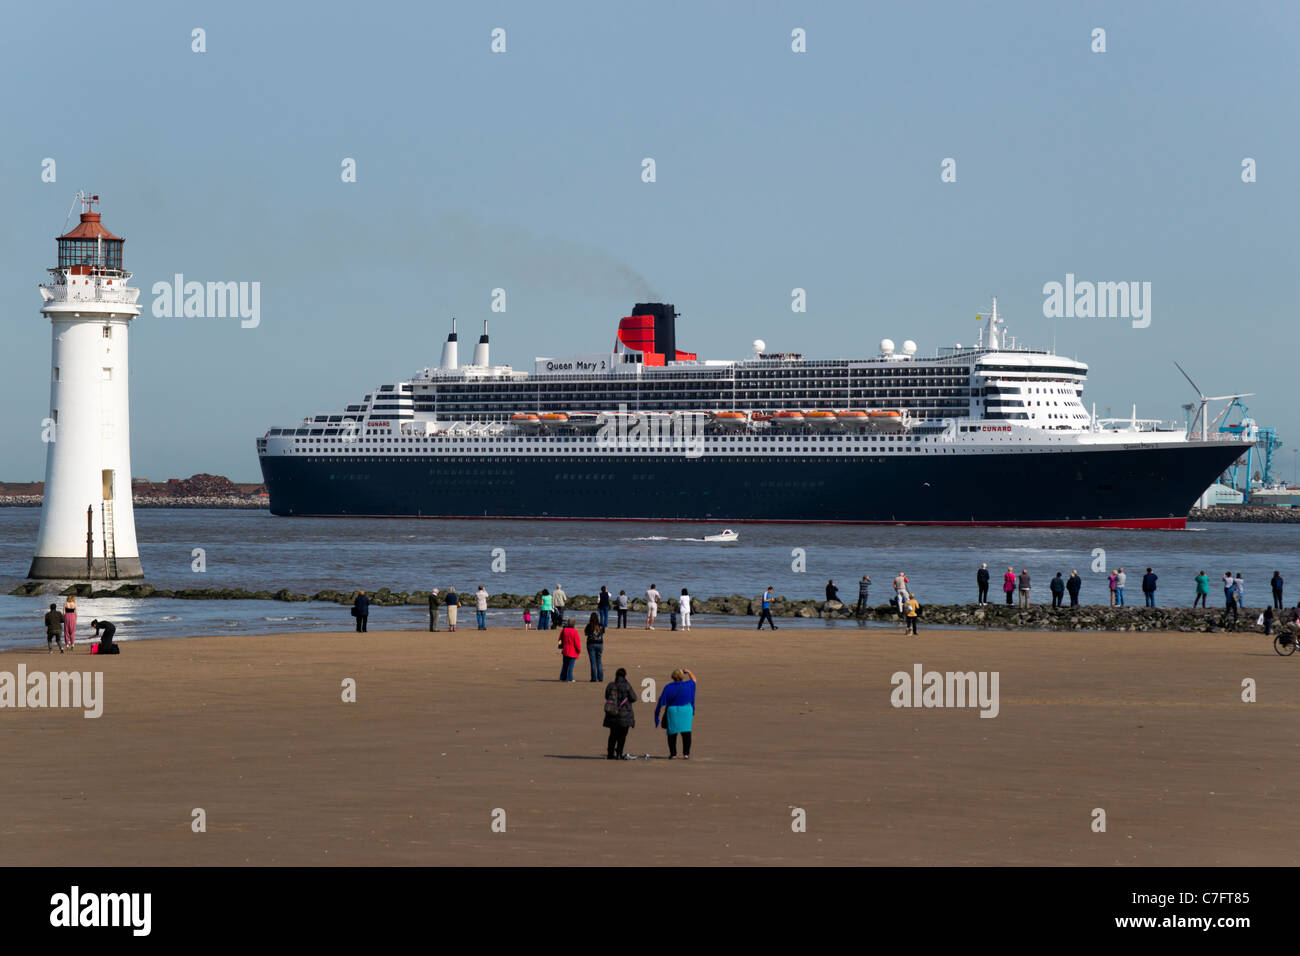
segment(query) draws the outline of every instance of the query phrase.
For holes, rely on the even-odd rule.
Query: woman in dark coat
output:
[[[607,760],[624,759],[624,749],[629,729],[635,726],[633,707],[636,697],[635,691],[627,680],[625,668],[618,668],[614,681],[605,687],[605,714],[603,726],[609,729],[607,748]]]

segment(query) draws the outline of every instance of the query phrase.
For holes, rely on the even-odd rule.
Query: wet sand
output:
[[[0,754],[6,777],[0,800],[0,862],[43,865],[534,864],[1013,864],[1294,865],[1300,862],[1300,738],[1300,656],[1280,659],[1261,635],[1071,634],[924,630],[915,640],[895,631],[611,630],[604,657],[607,680],[623,665],[636,687],[648,676],[662,687],[674,666],[691,666],[700,681],[693,759],[669,761],[649,704],[639,703],[628,749],[651,760],[605,761],[602,686],[589,683],[585,653],[571,685],[558,683],[559,659],[553,635],[498,628],[482,632],[387,632],[215,637],[127,642],[117,657],[48,656],[43,648],[0,654],[0,671],[98,669],[104,672],[104,716],[90,721],[78,710],[0,709]],[[918,663],[928,670],[999,671],[1000,713],[987,720],[975,709],[894,708],[890,675]],[[1242,679],[1256,680],[1258,703],[1242,703]],[[341,701],[343,679],[356,679],[356,703]],[[193,809],[206,810],[206,833],[191,832]],[[1106,810],[1106,833],[1092,832],[1094,807]],[[795,808],[806,812],[806,832],[792,832]],[[505,833],[492,829],[496,809],[505,810]]]

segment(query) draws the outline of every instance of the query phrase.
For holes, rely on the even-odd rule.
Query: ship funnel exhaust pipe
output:
[[[482,333],[475,348],[474,354],[473,365],[485,368],[489,366],[489,338],[487,328],[487,320],[484,320]]]
[[[459,367],[458,358],[458,338],[456,330],[456,319],[452,317],[452,330],[449,334],[443,348],[440,368],[447,370],[454,370]]]

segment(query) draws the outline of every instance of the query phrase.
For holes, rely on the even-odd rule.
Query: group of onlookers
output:
[[[568,596],[560,584],[553,590],[541,590],[537,630],[563,629],[574,620],[566,617]],[[603,638],[611,610],[616,613],[616,629],[626,629],[631,600],[623,589],[614,595],[602,584],[597,601],[597,609],[591,616]],[[53,604],[46,620],[51,654],[54,646],[71,647],[75,628],[75,598],[70,597],[61,614]],[[906,574],[900,570],[893,580],[894,601],[906,631],[915,635],[921,610]],[[453,586],[442,596],[437,588],[431,590],[428,600],[430,632],[438,630],[439,609],[445,608],[448,631],[456,631],[460,598]],[[1073,569],[1067,578],[1059,570],[1049,583],[1052,608],[1064,608],[1067,596],[1071,607],[1078,607],[1083,578]],[[1018,574],[1011,565],[1004,574],[1002,587],[1008,607],[1015,604],[1017,594],[1020,608],[1029,608],[1032,587],[1030,571],[1023,567]],[[1244,581],[1241,573],[1224,572],[1224,622],[1230,613],[1235,622],[1244,603]],[[691,630],[693,600],[687,588],[682,588],[676,609],[671,612],[671,629]],[[1126,607],[1127,572],[1120,566],[1106,575],[1111,606]],[[646,592],[645,628],[654,631],[663,597],[652,582]],[[758,600],[758,631],[766,621],[771,630],[777,629],[772,613],[775,589],[769,585]],[[357,594],[352,610],[358,632],[366,632],[370,602],[364,589]],[[1155,608],[1158,576],[1150,566],[1140,580],[1145,606]],[[1274,602],[1262,622],[1267,629],[1273,618],[1271,611],[1282,609],[1284,580],[1276,570],[1270,582]],[[988,605],[991,576],[986,562],[976,572],[978,605]],[[1203,569],[1196,575],[1193,607],[1206,607],[1210,578]],[[485,630],[488,593],[481,584],[474,594],[477,629]],[[870,576],[865,574],[860,578],[855,613],[862,616],[869,606]],[[826,602],[840,602],[839,590],[832,579],[826,583]],[[534,628],[533,608],[527,607],[522,611],[524,629]],[[56,643],[54,634],[62,630],[63,644]]]
[[[74,650],[77,625],[77,605],[75,595],[69,595],[61,612],[56,603],[51,603],[44,617],[48,653],[53,654],[55,647],[61,654]],[[120,652],[114,638],[116,627],[111,621],[95,619],[90,625],[97,640],[91,646],[91,653],[102,654],[116,654]]]

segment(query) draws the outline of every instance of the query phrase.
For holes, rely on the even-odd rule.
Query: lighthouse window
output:
[[[112,371],[111,367],[104,367],[102,370],[102,381],[112,381]]]
[[[60,367],[56,366],[53,369],[53,381],[58,382],[60,381]]]
[[[106,324],[103,328],[103,338],[108,339],[112,339],[112,327]]]

